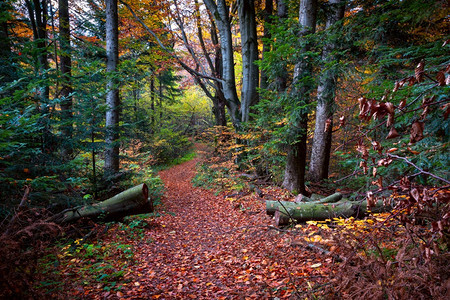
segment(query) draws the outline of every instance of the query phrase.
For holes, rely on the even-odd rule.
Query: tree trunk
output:
[[[221,82],[216,82],[217,87],[214,101],[218,102],[216,107],[215,105],[216,125],[223,126],[227,126],[227,122],[225,110],[227,106],[227,102],[223,92],[223,86]],[[217,31],[214,20],[212,19],[210,14],[211,26],[212,24],[211,31],[211,38],[214,46],[215,52],[214,67],[215,77],[220,79],[224,78],[223,77],[222,54],[219,45],[219,40],[217,35]]]
[[[263,36],[264,34],[264,39],[268,40],[271,39],[271,34],[269,28],[272,22],[271,23],[271,19],[273,12],[273,0],[265,0],[265,5],[263,13],[264,25],[264,29]],[[260,84],[260,88],[262,89],[266,89],[268,84],[268,80],[267,76],[263,70],[261,70]],[[270,47],[270,43],[263,41],[262,58],[262,60],[264,60],[266,53],[270,52],[271,48]]]
[[[334,43],[328,43],[323,50],[322,59],[323,63],[322,72],[319,79],[319,83],[317,91],[317,102],[315,127],[309,171],[308,175],[311,181],[319,181],[328,178],[328,173],[331,149],[333,118],[333,112],[335,100],[336,83],[337,77],[336,70],[331,66],[336,59],[332,53],[335,47]],[[326,26],[327,29],[332,26],[344,16],[345,1],[341,0],[330,0],[328,3],[331,12],[327,19]],[[327,121],[330,124],[326,125]]]
[[[70,28],[69,11],[68,0],[59,0],[59,21],[60,43],[60,67],[62,78],[62,88],[60,94],[62,99],[61,104],[61,109],[62,119],[64,123],[62,127],[61,132],[65,140],[63,147],[63,155],[64,159],[70,159],[72,152],[72,141],[71,141],[73,132],[72,103],[72,99],[71,68],[72,64],[71,59],[70,32]]]
[[[128,215],[148,213],[153,211],[153,205],[152,201],[148,196],[148,188],[146,184],[140,184],[102,202],[96,204],[84,206],[80,208],[69,209],[61,215],[56,216],[55,222],[62,223],[74,222],[81,218],[88,218],[96,220],[116,220]]]
[[[117,71],[118,61],[118,13],[117,0],[106,0],[106,42],[107,64],[107,72],[110,79],[107,84],[107,89],[106,102],[107,106],[106,117],[106,136],[105,140],[106,144],[105,157],[105,171],[108,175],[119,172],[119,147],[118,143],[119,131],[119,107],[120,103],[119,96],[119,90],[117,86],[117,81],[115,73]]]
[[[219,33],[220,38],[223,73],[222,71],[223,81],[223,93],[226,100],[231,120],[235,128],[239,130],[241,121],[240,106],[241,104],[237,95],[235,78],[234,67],[234,62],[232,41],[231,26],[229,18],[229,14],[228,7],[225,0],[217,0],[217,4],[212,0],[203,0],[206,6],[215,19]]]
[[[266,200],[266,213],[269,215],[274,215],[276,211],[280,208],[296,208],[299,204],[310,203],[320,204],[327,203],[335,203],[339,201],[348,201],[348,199],[343,199],[343,195],[340,193],[335,193],[331,195],[323,198],[315,199],[315,197],[308,197],[304,196],[301,198],[301,202],[282,201]]]
[[[358,218],[366,216],[370,212],[376,213],[389,211],[393,208],[383,205],[383,201],[378,201],[374,207],[368,208],[367,205],[367,201],[358,202],[358,201],[340,201],[336,203],[319,203],[315,202],[305,203],[298,203],[295,205],[290,205],[278,208],[275,213],[275,222],[277,226],[281,226],[289,224],[292,220],[298,222],[304,222],[312,220],[317,221],[322,221],[336,217],[341,217],[346,218],[353,217]]]
[[[305,179],[306,157],[307,125],[308,109],[302,108],[299,116],[294,116],[297,129],[293,129],[295,143],[288,145],[286,167],[283,182],[283,187],[291,191],[296,191],[300,193],[305,193]],[[312,69],[311,65],[307,60],[302,60],[297,63],[294,69],[293,86],[291,93],[291,97],[295,97],[298,106],[306,106],[310,101],[310,97],[311,87],[306,83],[302,82],[303,79],[311,75]],[[300,38],[315,32],[317,8],[317,0],[306,0],[300,2],[299,17],[299,22],[302,27]],[[305,47],[301,52],[307,52],[309,47]]]
[[[277,14],[279,23],[284,22],[284,21],[288,16],[288,11],[286,3],[286,0],[277,0]],[[281,72],[282,74],[278,75],[276,79],[277,89],[279,92],[283,92],[286,90],[287,86],[287,76],[283,76],[288,72],[284,66]]]
[[[156,115],[155,108],[155,79],[153,73],[150,78],[150,89],[151,107],[151,127],[150,129],[152,133],[153,133],[155,125],[155,113]]]
[[[255,62],[259,59],[258,54],[258,50],[256,28],[256,20],[254,2],[253,0],[238,0],[238,8],[240,27],[241,38],[243,74],[242,75],[241,106],[241,118],[242,122],[247,122],[249,119],[250,107],[258,102],[258,95],[257,91],[259,79],[259,69]]]

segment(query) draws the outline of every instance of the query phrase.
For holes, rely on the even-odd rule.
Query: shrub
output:
[[[150,153],[156,161],[157,164],[164,164],[169,162],[174,159],[181,157],[192,145],[192,144],[187,137],[178,132],[175,132],[170,129],[162,129],[154,135],[149,146]]]

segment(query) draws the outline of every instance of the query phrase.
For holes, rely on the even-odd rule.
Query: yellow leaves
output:
[[[278,126],[282,126],[286,124],[287,124],[287,118],[284,118],[278,122],[274,123],[274,124]]]
[[[310,237],[304,237],[304,240],[308,242],[321,242],[323,240],[322,236],[316,234],[316,235],[313,236],[309,238]]]

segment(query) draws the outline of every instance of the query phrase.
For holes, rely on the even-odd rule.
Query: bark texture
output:
[[[71,73],[72,63],[71,58],[70,35],[70,30],[69,9],[68,0],[59,0],[59,20],[60,42],[60,69],[62,77],[62,87],[60,92],[61,98],[61,108],[62,118],[65,124],[62,127],[61,131],[66,141],[63,146],[63,154],[64,158],[69,159],[72,153],[71,140],[73,132],[72,115],[72,99],[71,92],[72,94]]]
[[[264,39],[268,40],[271,39],[271,36],[269,28],[270,27],[273,13],[273,0],[265,0],[265,5],[263,13],[264,26],[264,30],[263,35],[264,35]],[[268,85],[268,80],[267,76],[263,70],[261,70],[260,84],[260,88],[262,89],[266,89]],[[263,61],[265,57],[265,54],[271,50],[270,44],[267,42],[263,41],[262,58]]]
[[[303,108],[296,120],[297,126],[291,130],[295,137],[296,142],[288,146],[287,153],[287,159],[283,182],[283,187],[291,191],[296,191],[300,193],[305,193],[305,180],[306,158],[307,126],[307,109]],[[295,97],[298,106],[304,106],[310,102],[310,95],[311,89],[301,80],[311,75],[311,64],[305,60],[301,60],[295,65],[291,96]],[[315,32],[317,8],[317,0],[305,0],[300,2],[299,17],[299,22],[302,27],[300,38]],[[304,52],[308,51],[308,47],[306,46],[300,51]]]
[[[288,11],[286,3],[286,0],[277,0],[277,15],[279,22],[283,22],[287,17],[288,15]],[[280,92],[284,92],[286,90],[287,84],[287,76],[280,75],[282,76],[277,76],[276,81],[277,86],[277,90]],[[285,68],[284,67],[281,73],[282,73],[286,74],[287,72]]]
[[[378,213],[388,211],[392,209],[391,207],[383,205],[383,201],[377,202],[375,206],[370,208],[367,205],[367,201],[357,202],[345,201],[341,201],[336,203],[317,203],[313,202],[309,203],[297,203],[297,205],[292,205],[285,207],[280,207],[275,213],[275,222],[277,226],[281,226],[289,224],[291,221],[300,222],[304,222],[312,220],[318,221],[322,221],[327,219],[331,219],[335,217],[341,217],[346,218],[353,217],[357,218],[366,216],[370,212]]]
[[[231,120],[236,129],[240,128],[241,119],[240,108],[241,104],[237,94],[234,70],[234,63],[232,39],[230,19],[229,16],[229,9],[225,0],[204,0],[205,4],[215,20],[217,28],[219,32],[220,44],[221,48],[222,64],[223,93],[226,100]]]
[[[107,106],[106,117],[106,136],[105,140],[106,144],[105,157],[105,171],[109,174],[115,173],[119,171],[119,145],[117,144],[119,128],[119,107],[120,103],[119,96],[119,91],[114,73],[117,71],[118,61],[118,15],[117,0],[106,0],[106,43],[107,65],[107,72],[110,78],[107,84],[107,89],[106,102]]]
[[[241,120],[245,122],[249,121],[250,107],[258,102],[258,95],[257,91],[259,79],[259,69],[255,62],[259,59],[258,54],[258,49],[256,27],[256,20],[255,9],[253,0],[238,0],[238,8],[241,38],[243,73],[241,96]]]
[[[277,210],[281,208],[285,208],[287,209],[294,208],[306,203],[318,204],[329,203],[335,203],[341,200],[344,201],[348,201],[347,199],[343,199],[343,195],[339,193],[336,193],[329,196],[322,198],[316,199],[312,197],[311,198],[303,196],[300,202],[280,201],[266,200],[266,213],[269,215],[274,215]]]
[[[317,92],[317,101],[315,127],[309,171],[308,175],[311,181],[319,181],[328,178],[328,173],[332,139],[333,113],[334,107],[337,76],[336,72],[331,66],[336,59],[332,52],[336,46],[334,43],[329,43],[324,47],[322,57],[323,65],[318,87]],[[328,3],[330,10],[326,24],[327,29],[334,25],[338,21],[342,19],[344,15],[345,1],[341,0],[330,0]],[[327,119],[329,123],[326,127]]]
[[[102,202],[93,205],[89,205],[78,208],[70,209],[61,216],[59,216],[55,221],[59,223],[63,223],[74,222],[81,218],[88,218],[96,220],[98,219],[105,220],[116,220],[128,215],[153,212],[153,205],[152,201],[148,196],[148,188],[146,184],[140,184]]]

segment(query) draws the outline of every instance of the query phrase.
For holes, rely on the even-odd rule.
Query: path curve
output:
[[[305,257],[305,253],[298,247],[293,247],[290,238],[268,228],[272,221],[264,212],[264,202],[255,195],[242,204],[249,209],[244,212],[235,207],[235,203],[231,201],[222,194],[217,196],[211,191],[193,187],[191,181],[195,173],[195,166],[201,159],[201,153],[196,159],[160,172],[166,191],[162,199],[163,205],[162,216],[156,219],[155,225],[146,232],[146,238],[150,243],[138,242],[135,250],[137,260],[130,275],[134,279],[123,292],[125,296],[138,299],[270,299],[274,297],[289,298],[295,295],[297,288],[304,283],[304,274],[312,270],[308,267],[312,262]]]

